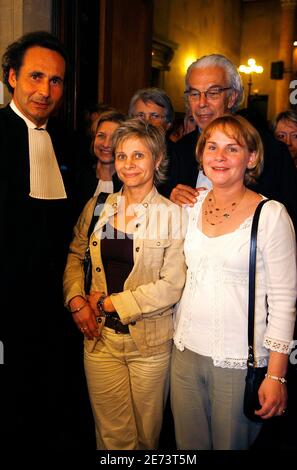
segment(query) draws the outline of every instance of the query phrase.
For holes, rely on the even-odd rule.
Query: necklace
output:
[[[220,224],[231,218],[232,214],[237,208],[243,199],[246,191],[245,187],[243,193],[239,200],[233,202],[228,206],[222,208],[216,207],[215,196],[211,190],[207,198],[205,207],[204,212],[205,219],[207,223],[213,226]]]

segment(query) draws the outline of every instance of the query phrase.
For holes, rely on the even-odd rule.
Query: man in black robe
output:
[[[0,366],[1,391],[0,401],[1,445],[8,444],[29,449],[39,445],[45,449],[62,447],[65,443],[71,413],[69,407],[71,396],[65,397],[67,391],[66,378],[73,377],[67,373],[72,367],[69,351],[71,347],[71,315],[63,308],[62,278],[73,225],[76,217],[73,201],[73,164],[75,143],[72,134],[67,132],[56,119],[51,117],[55,114],[62,100],[67,58],[67,54],[59,41],[48,32],[34,32],[26,35],[8,46],[2,60],[3,80],[12,95],[12,100],[8,106],[0,110],[0,244],[2,253],[0,265],[0,297],[2,303],[0,317],[0,337],[4,351],[4,364]]]

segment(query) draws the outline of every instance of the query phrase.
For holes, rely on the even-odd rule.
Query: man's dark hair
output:
[[[64,47],[57,38],[48,32],[44,31],[36,31],[24,35],[8,46],[2,58],[3,81],[6,85],[10,93],[13,94],[14,89],[10,85],[8,80],[10,69],[13,69],[18,77],[19,71],[23,63],[23,59],[25,54],[28,49],[37,46],[52,50],[58,52],[64,59],[67,67],[68,61],[68,55]]]

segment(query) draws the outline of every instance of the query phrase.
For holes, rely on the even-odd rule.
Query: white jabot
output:
[[[98,195],[102,192],[109,193],[113,193],[114,189],[113,188],[113,181],[104,181],[100,179],[99,178],[98,184],[94,193],[94,196]]]
[[[50,135],[48,133],[45,128],[46,124],[37,129],[35,124],[27,118],[21,112],[12,100],[10,104],[13,111],[24,120],[28,128],[29,155],[30,173],[30,195],[32,198],[52,200],[53,199],[66,199],[67,197],[61,173],[57,161]]]
[[[60,170],[57,161],[50,136],[45,129],[36,129],[28,128],[29,142],[30,168],[30,196],[39,199],[63,199],[67,198],[66,192]]]

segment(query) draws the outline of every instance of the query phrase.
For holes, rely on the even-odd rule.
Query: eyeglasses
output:
[[[157,113],[154,112],[150,113],[146,113],[140,112],[138,113],[133,115],[133,117],[138,119],[145,120],[149,120],[153,122],[157,122],[160,121],[166,117],[165,115],[161,115]]]
[[[201,98],[202,93],[207,101],[208,100],[213,101],[218,99],[224,91],[232,89],[232,87],[211,87],[205,91],[202,91],[195,89],[186,90],[184,93],[188,98],[190,102],[196,102],[200,100]]]

